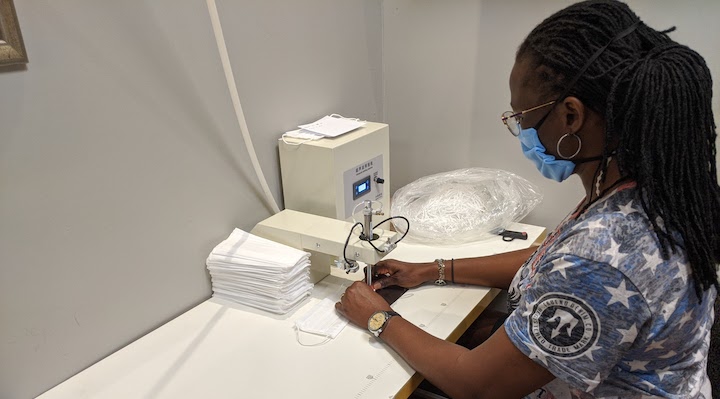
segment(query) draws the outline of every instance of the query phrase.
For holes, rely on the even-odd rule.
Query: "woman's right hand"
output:
[[[437,266],[433,263],[413,263],[405,262],[393,259],[387,259],[379,262],[372,267],[372,274],[375,276],[371,287],[376,290],[394,285],[406,288],[412,288],[431,280],[437,275]]]

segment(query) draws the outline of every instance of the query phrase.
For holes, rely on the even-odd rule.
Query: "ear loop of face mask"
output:
[[[622,177],[605,190],[600,193],[600,184],[604,181],[607,176],[605,172],[609,166],[615,153],[614,150],[608,153],[605,150],[601,158],[603,160],[598,165],[594,174],[596,199],[592,199],[593,190],[590,191],[590,199],[584,208],[586,209],[596,201],[604,196],[608,192],[616,187],[621,183],[628,179],[626,177]],[[607,44],[596,53],[590,60],[591,62],[598,58],[602,52],[610,46],[614,42],[623,38],[633,32],[638,27],[641,22],[640,19],[616,36]],[[607,141],[607,130],[605,133],[605,138]],[[587,64],[584,70],[588,68],[590,64]]]
[[[604,46],[599,49],[593,54],[570,82],[565,90],[561,95],[557,97],[551,108],[535,126],[537,132],[548,117],[557,104],[561,102],[564,98],[568,96],[570,92],[578,81],[597,58],[614,42],[623,38],[634,31],[641,22],[642,21],[638,20],[628,28],[621,32],[612,39]]]
[[[323,341],[316,343],[312,344],[308,344],[301,342],[300,337],[300,330],[296,326],[292,328],[296,329],[295,330],[296,340],[301,346],[311,347],[324,345],[325,344],[332,340],[332,336],[324,335],[325,339]],[[316,335],[320,335],[318,334],[313,334]]]
[[[318,334],[309,333],[307,334],[323,336],[326,338],[322,341],[317,343],[311,344],[306,344],[300,341],[300,329],[295,324],[293,327],[295,331],[296,341],[302,346],[311,347],[324,345],[333,339],[331,336]],[[338,293],[348,287],[346,285],[342,284],[333,294],[328,297],[333,297],[338,298]]]
[[[535,130],[539,133],[540,128],[558,103],[569,95],[570,92],[577,82],[597,58],[614,42],[623,38],[633,32],[639,25],[642,21],[638,20],[630,26],[618,34],[605,45],[596,51],[588,60],[571,81],[564,92],[557,98],[551,108],[535,126]],[[595,182],[596,188],[596,200],[601,197],[599,190],[600,179],[603,175],[602,170],[606,168],[609,164],[615,151],[609,153],[594,157],[572,160],[576,164],[580,164],[599,160],[603,160],[595,171],[593,179],[598,181]],[[589,207],[593,202],[592,194],[593,190],[590,191],[590,200],[584,208]],[[617,186],[616,182],[611,188]],[[607,137],[607,133],[604,135]]]

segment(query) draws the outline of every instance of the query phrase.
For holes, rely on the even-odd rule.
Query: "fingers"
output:
[[[356,281],[351,284],[335,305],[336,312],[347,319],[354,324],[361,327],[365,326],[370,315],[377,310],[390,310],[390,306],[384,298],[378,294],[368,285],[362,281]]]
[[[346,291],[346,293],[350,294],[367,287],[367,284],[363,281],[355,281],[350,285]]]
[[[378,276],[385,274],[391,274],[390,268],[385,265],[382,265],[378,264],[374,266],[373,267],[373,275]]]
[[[341,295],[339,299],[335,304],[335,308],[336,310],[341,316],[346,317],[343,301],[345,298],[347,291]]]
[[[340,301],[335,303],[335,308],[337,312],[341,315],[345,317],[345,312],[344,314],[342,303],[341,304],[342,299],[342,297]]]
[[[397,278],[393,275],[389,276],[381,276],[373,282],[372,287],[375,290],[381,289],[387,287],[395,285],[399,285],[399,282]]]
[[[381,261],[372,267],[372,271],[373,275],[382,275],[391,274],[392,272],[385,261]]]
[[[379,290],[391,284],[388,283],[389,277],[384,277],[382,278],[376,279],[372,284],[373,291],[374,290]]]
[[[350,300],[350,303],[355,303],[356,301],[365,300],[369,297],[375,295],[374,283],[372,287],[363,281],[356,281],[350,285],[347,289],[345,298]]]

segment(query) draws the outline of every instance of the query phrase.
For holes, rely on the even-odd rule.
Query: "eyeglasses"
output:
[[[510,132],[514,136],[518,136],[521,130],[521,120],[523,115],[530,112],[555,104],[557,100],[554,100],[525,110],[515,113],[512,111],[507,111],[503,113],[501,119]]]

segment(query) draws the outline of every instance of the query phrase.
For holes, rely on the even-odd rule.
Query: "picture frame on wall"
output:
[[[28,59],[17,18],[13,0],[0,0],[0,66],[28,63]]]

